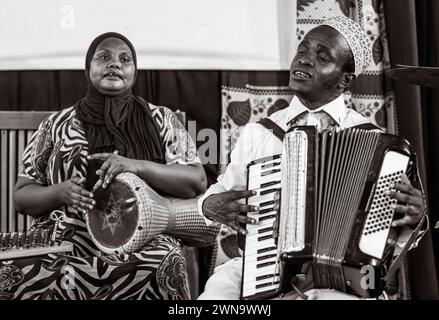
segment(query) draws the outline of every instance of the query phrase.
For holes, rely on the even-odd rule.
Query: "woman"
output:
[[[62,255],[48,256],[38,263],[35,259],[13,262],[23,271],[27,262],[32,268],[32,273],[25,274],[20,289],[15,291],[13,298],[43,298],[47,297],[83,299],[189,299],[185,261],[177,241],[170,236],[159,235],[137,253],[121,255],[103,256],[91,240],[84,221],[84,214],[93,208],[96,203],[90,189],[99,179],[104,189],[118,173],[125,171],[136,173],[157,191],[179,197],[192,198],[206,190],[205,172],[196,155],[195,145],[181,124],[169,109],[148,104],[145,100],[132,94],[132,88],[136,78],[137,64],[135,51],[128,39],[118,33],[107,33],[95,38],[86,55],[85,73],[88,89],[86,96],[71,107],[52,115],[42,123],[25,150],[14,196],[18,212],[34,216],[36,223],[44,223],[53,209],[65,208],[66,219],[61,222],[61,238],[74,244],[73,256],[66,257]],[[74,276],[75,286],[59,285],[59,277],[65,277],[66,265]],[[31,280],[36,278],[45,280],[36,282]]]

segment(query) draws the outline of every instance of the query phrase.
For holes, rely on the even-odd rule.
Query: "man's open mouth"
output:
[[[296,77],[309,79],[312,78],[310,74],[306,72],[298,70],[297,70],[293,72],[293,75],[297,76]]]

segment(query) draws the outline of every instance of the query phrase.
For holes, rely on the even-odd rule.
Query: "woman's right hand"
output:
[[[85,182],[85,178],[74,177],[61,183],[57,185],[57,195],[59,200],[66,205],[71,207],[83,213],[87,213],[87,211],[93,209],[93,206],[97,203],[93,199],[93,194],[85,189],[81,184]]]

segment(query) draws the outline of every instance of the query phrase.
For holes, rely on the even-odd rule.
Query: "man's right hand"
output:
[[[93,194],[81,186],[84,182],[85,178],[74,177],[74,178],[65,181],[57,185],[57,189],[58,197],[59,201],[85,214],[88,210],[91,210],[96,203],[93,199]]]
[[[239,223],[244,224],[250,223],[256,225],[257,221],[242,214],[248,212],[256,212],[260,209],[256,206],[248,205],[239,203],[237,200],[250,197],[256,194],[256,192],[251,190],[237,191],[232,190],[208,196],[203,202],[202,206],[203,214],[207,217],[229,226],[234,230],[242,234],[247,234],[247,230],[240,226]]]

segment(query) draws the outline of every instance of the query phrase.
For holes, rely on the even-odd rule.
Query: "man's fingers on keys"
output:
[[[393,227],[398,227],[410,224],[412,223],[412,220],[410,216],[406,216],[402,218],[397,220],[394,220],[391,225]]]
[[[259,211],[259,207],[251,205],[243,204],[239,204],[238,209],[239,212],[255,212]]]
[[[400,192],[392,191],[387,191],[386,190],[385,195],[387,195],[391,198],[396,199],[399,203],[406,204],[413,204],[413,202],[414,202],[412,198],[409,194]]]
[[[232,229],[239,233],[243,235],[246,235],[248,232],[242,227],[235,223],[231,223],[229,224],[228,224]]]
[[[256,195],[256,191],[252,190],[243,190],[241,191],[231,191],[231,198],[234,200],[251,197],[252,196]]]
[[[235,221],[239,223],[246,224],[256,224],[256,219],[240,214],[239,214],[235,217]]]
[[[407,215],[417,215],[417,211],[418,211],[415,206],[411,205],[401,205],[395,204],[391,206],[394,209],[395,213],[399,213]]]

